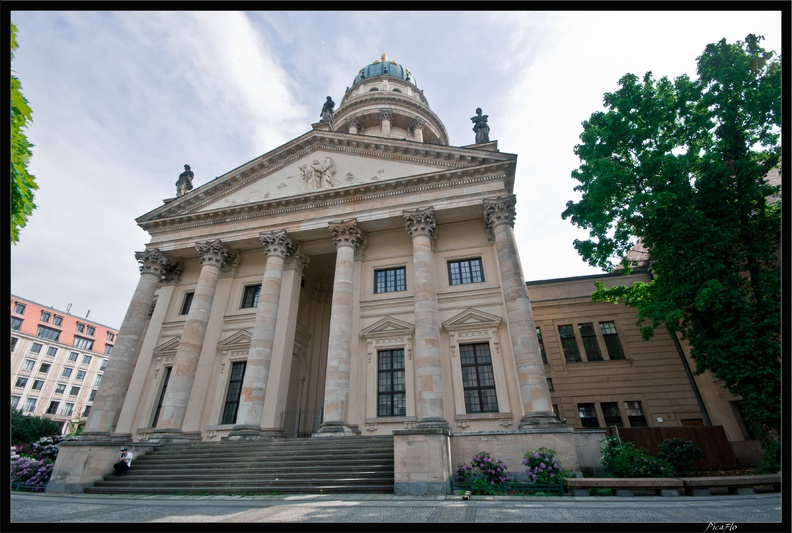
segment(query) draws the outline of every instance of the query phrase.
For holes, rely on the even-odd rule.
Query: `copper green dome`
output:
[[[363,67],[356,76],[352,85],[353,86],[365,79],[381,76],[387,76],[397,78],[408,82],[417,87],[410,72],[407,68],[395,61],[387,59],[387,54],[383,53],[381,59],[375,61],[368,65]]]

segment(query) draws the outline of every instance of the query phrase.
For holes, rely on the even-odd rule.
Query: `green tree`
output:
[[[651,71],[641,79],[630,73],[621,78],[619,90],[604,95],[605,112],[595,112],[583,125],[580,143],[574,148],[582,163],[572,174],[583,197],[577,202],[569,201],[561,216],[589,232],[590,239],[573,243],[581,256],[592,265],[611,270],[619,264],[629,273],[628,251],[639,241],[650,252],[652,281],[610,288],[597,284],[594,301],[623,302],[637,308],[638,323],[646,340],[662,323],[688,340],[698,375],[709,368],[731,392],[742,397],[741,410],[757,435],[762,435],[766,459],[778,449],[781,409],[780,200],[768,201],[780,191],[765,180],[769,172],[781,169],[781,57],[760,47],[763,37],[751,35],[731,45],[724,40],[708,45],[697,61],[697,80],[682,75],[672,81],[665,77],[654,81]]]
[[[11,216],[11,242],[15,244],[19,241],[19,232],[26,224],[29,217],[36,206],[34,202],[34,192],[38,187],[35,182],[35,177],[27,171],[30,160],[32,144],[27,140],[24,130],[32,121],[32,111],[28,102],[22,94],[20,81],[12,72],[11,77],[11,202],[12,209]],[[14,53],[18,46],[16,38],[17,32],[16,26],[11,23],[11,62],[14,58]]]
[[[11,445],[28,444],[32,444],[44,437],[53,437],[60,436],[61,433],[59,424],[52,420],[47,418],[28,415],[24,415],[20,410],[12,410],[11,417]]]

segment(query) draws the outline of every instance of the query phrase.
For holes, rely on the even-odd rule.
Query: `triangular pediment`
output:
[[[473,308],[469,308],[442,323],[444,327],[450,331],[459,330],[488,328],[497,327],[502,320],[502,318]]]
[[[475,168],[477,173],[500,172],[515,165],[516,155],[497,152],[419,143],[405,140],[373,138],[364,136],[314,130],[288,143],[194,189],[183,196],[166,200],[164,205],[138,218],[137,222],[145,228],[152,223],[177,219],[188,224],[188,218],[200,220],[237,212],[265,210],[277,205],[316,203],[339,195],[348,196],[383,188],[396,188],[407,179],[417,183],[439,178],[450,179],[464,171],[469,178]]]
[[[404,335],[412,334],[414,331],[414,325],[404,321],[397,319],[393,317],[387,316],[361,331],[361,334],[365,337],[374,337],[393,334]]]
[[[169,340],[162,344],[156,347],[153,351],[155,354],[160,355],[166,354],[175,353],[178,347],[180,340],[180,336],[174,338]]]
[[[252,336],[251,332],[246,330],[242,330],[237,332],[223,340],[218,343],[218,347],[222,349],[227,348],[242,347],[246,347],[250,345],[251,340]]]

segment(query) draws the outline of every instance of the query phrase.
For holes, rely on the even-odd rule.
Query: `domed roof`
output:
[[[375,61],[361,69],[355,78],[352,85],[354,85],[365,79],[380,76],[388,76],[398,78],[406,81],[417,87],[416,83],[413,79],[409,70],[397,62],[392,60],[387,60],[387,54],[383,53],[381,59]]]

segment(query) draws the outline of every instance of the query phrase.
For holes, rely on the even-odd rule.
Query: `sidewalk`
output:
[[[3,531],[26,531],[34,523],[86,524],[91,523],[209,523],[221,524],[240,523],[394,523],[535,523],[529,528],[533,532],[543,530],[539,524],[578,523],[607,523],[611,526],[634,524],[684,524],[670,529],[676,532],[686,530],[705,532],[709,524],[737,524],[737,529],[707,530],[740,533],[751,531],[790,531],[788,522],[782,525],[782,497],[778,492],[746,496],[732,495],[701,497],[621,497],[609,496],[587,497],[500,497],[474,496],[466,502],[459,496],[421,496],[384,494],[243,496],[99,495],[69,494],[13,493],[11,497],[10,528],[3,527]],[[227,525],[217,529],[227,531]]]

